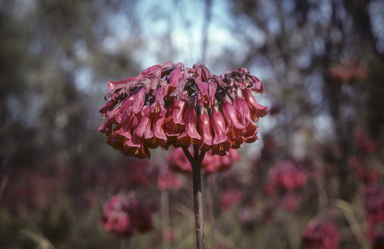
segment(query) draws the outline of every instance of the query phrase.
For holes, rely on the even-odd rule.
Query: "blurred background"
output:
[[[206,237],[208,248],[312,248],[308,226],[320,223],[332,224],[340,236],[321,238],[337,245],[319,248],[382,248],[384,216],[384,150],[384,2],[379,0],[327,0],[313,1],[291,0],[166,0],[162,1],[146,0],[1,0],[0,5],[0,142],[0,248],[94,248],[191,248],[195,246],[193,224],[192,184],[189,174],[177,175],[182,181],[182,187],[165,189],[158,186],[159,169],[166,166],[168,151],[152,150],[150,160],[127,158],[105,144],[106,138],[96,130],[103,120],[98,111],[108,90],[106,83],[110,80],[118,81],[137,75],[147,67],[167,61],[182,62],[189,68],[195,63],[204,63],[215,75],[240,67],[246,67],[265,84],[265,95],[257,95],[256,100],[269,108],[269,114],[258,122],[260,140],[252,144],[246,144],[238,150],[241,157],[228,171],[209,174],[205,180],[207,211]],[[153,229],[145,234],[135,233],[129,242],[105,232],[100,224],[104,203],[114,195],[123,191],[135,191],[138,199],[146,201],[153,213]]]

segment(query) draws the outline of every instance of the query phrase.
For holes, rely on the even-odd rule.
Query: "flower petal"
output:
[[[231,134],[235,135],[236,138],[242,136],[245,132],[245,127],[239,123],[237,112],[237,111],[233,105],[227,101],[223,101],[225,102],[222,105],[222,110],[223,114],[227,127],[227,135]]]
[[[200,150],[203,151],[207,151],[211,148],[213,141],[212,129],[211,124],[211,119],[208,114],[207,109],[206,110],[203,106],[198,119],[198,125],[200,133],[202,137],[202,142],[200,146]]]
[[[215,122],[211,122],[214,133],[214,136],[212,148],[212,155],[225,155],[229,153],[228,151],[231,146],[232,142],[228,139],[225,133],[226,130],[225,121],[220,111],[216,110],[216,108],[214,108],[211,118]]]
[[[179,100],[174,103],[167,106],[167,114],[165,115],[169,115],[171,113],[173,114],[165,120],[166,134],[168,136],[179,136],[185,129],[185,123],[183,119],[184,111],[186,106],[186,102]]]
[[[247,90],[242,90],[242,93],[249,107],[251,113],[251,117],[254,122],[258,121],[259,117],[264,117],[268,112],[268,108],[259,104],[253,96],[251,92]]]

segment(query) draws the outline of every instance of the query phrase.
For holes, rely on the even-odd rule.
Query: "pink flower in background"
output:
[[[99,111],[107,120],[97,129],[108,136],[107,143],[127,156],[134,156],[138,158],[150,157],[149,147],[153,149],[159,146],[166,151],[172,145],[176,148],[182,146],[198,145],[201,151],[211,151],[211,155],[229,155],[229,148],[240,148],[243,142],[250,143],[257,141],[258,128],[254,123],[269,112],[266,106],[259,105],[251,92],[264,93],[263,83],[249,72],[246,68],[240,68],[226,72],[219,76],[212,74],[204,65],[196,63],[192,68],[185,68],[184,64],[170,61],[147,68],[137,76],[129,78],[119,82],[112,81],[108,82],[109,93],[104,97],[108,102]]]
[[[231,191],[226,191],[223,193],[221,195],[219,199],[220,208],[224,211],[228,210],[232,207],[240,202],[243,198],[243,193],[242,191],[238,191],[230,190]]]
[[[176,233],[174,229],[170,228],[163,230],[161,234],[161,235],[156,238],[157,242],[160,243],[168,241],[174,241],[176,238]]]
[[[245,207],[247,208],[243,208],[238,212],[237,217],[240,223],[248,230],[252,230],[254,227],[257,221],[257,218],[255,214],[251,208]]]
[[[162,190],[166,190],[177,189],[181,188],[182,184],[181,178],[176,175],[167,167],[161,167],[159,171],[158,179],[157,184],[158,189]]]
[[[136,229],[141,232],[145,232],[151,230],[153,227],[151,214],[149,209],[144,205],[139,203],[134,192],[129,192],[131,193],[125,194],[121,193],[113,197],[104,204],[104,210],[103,215],[101,219],[101,224],[104,229],[108,232],[115,236],[121,237],[134,235],[133,234]]]
[[[8,183],[2,196],[1,195],[0,207],[11,207],[14,212],[21,213],[27,211],[28,209],[39,210],[46,209],[56,202],[60,195],[60,191],[64,184],[60,181],[60,177],[43,172],[29,169],[15,169],[9,177]]]
[[[306,184],[307,178],[305,174],[292,163],[289,161],[282,161],[270,169],[269,176],[268,184],[272,185],[273,187],[282,188],[286,190],[292,190],[296,189],[301,188]]]
[[[287,192],[289,193],[285,193],[281,200],[281,205],[284,209],[288,211],[293,212],[297,211],[300,206],[302,198],[302,197],[300,194],[292,192]]]
[[[122,163],[124,164],[119,164],[113,165],[113,170],[109,170],[106,172],[101,172],[99,178],[104,182],[110,186],[115,191],[119,191],[123,189],[135,189],[135,188],[148,186],[152,179],[150,178],[152,177],[151,173],[152,169],[146,160],[139,160],[135,159]]]
[[[240,160],[240,154],[236,151],[238,150],[230,149],[229,151],[229,155],[223,156],[219,156],[213,155],[212,156],[210,152],[208,152],[203,160],[202,165],[202,169],[203,173],[212,173],[225,170],[230,169],[233,163],[239,160]]]
[[[379,224],[383,224],[384,222],[384,189],[382,186],[376,185],[369,185],[371,186],[366,186],[364,189],[364,198],[366,214],[368,222],[371,227],[374,227]]]
[[[146,202],[140,202],[138,208],[136,212],[136,216],[134,218],[136,228],[139,232],[144,233],[149,231],[153,229],[153,224],[151,212],[150,204]]]
[[[176,149],[175,149],[169,154],[168,155],[167,160],[169,168],[177,172],[185,173],[189,173],[192,172],[192,169],[190,164],[182,149],[180,148]]]
[[[365,166],[361,166],[359,167],[358,167],[356,172],[357,174],[358,179],[365,185],[373,185],[378,183],[380,179],[380,172],[374,169],[370,169]]]
[[[308,249],[334,249],[338,248],[340,238],[340,234],[339,230],[337,226],[331,223],[325,221],[312,225],[308,225],[304,230],[302,234],[302,240],[303,248]]]
[[[357,134],[357,145],[358,149],[364,152],[368,153],[372,153],[376,151],[377,149],[377,144],[374,140],[370,138],[366,132],[362,130],[359,130]]]
[[[201,167],[202,173],[205,174],[226,170],[230,168],[234,162],[240,160],[240,154],[235,149],[230,149],[229,154],[224,156],[212,155],[210,151],[207,152],[203,160]],[[187,173],[191,173],[192,169],[190,164],[184,153],[181,148],[179,148],[172,151],[168,156],[168,164],[171,169],[180,172]]]
[[[331,77],[335,79],[340,79],[344,81],[349,81],[353,79],[365,79],[367,76],[367,68],[363,65],[362,64],[357,62],[356,59],[349,57],[340,63],[332,67],[330,70]]]

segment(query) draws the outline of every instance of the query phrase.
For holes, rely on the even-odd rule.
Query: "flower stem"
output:
[[[195,144],[194,149],[194,158],[190,153],[187,147],[182,147],[184,152],[186,156],[190,162],[192,167],[193,183],[194,208],[195,214],[196,231],[197,247],[199,249],[205,249],[204,232],[203,204],[202,192],[202,188],[201,165],[206,152],[202,152],[199,156],[199,148]]]

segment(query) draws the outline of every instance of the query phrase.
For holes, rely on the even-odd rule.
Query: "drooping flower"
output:
[[[131,77],[119,82],[111,81],[107,84],[109,92],[104,98],[108,101],[99,111],[107,120],[97,128],[108,136],[107,143],[127,156],[134,156],[138,158],[150,157],[149,148],[153,149],[159,146],[166,151],[172,145],[176,148],[183,146],[197,145],[201,151],[211,151],[211,155],[228,155],[230,148],[236,149],[241,147],[244,142],[251,143],[257,140],[258,127],[254,123],[267,114],[268,108],[258,103],[252,93],[264,93],[263,83],[249,72],[246,68],[240,68],[228,71],[218,76],[211,73],[204,65],[196,63],[192,68],[185,68],[184,64],[170,61],[147,68],[136,77]]]
[[[340,237],[340,233],[338,227],[332,223],[323,221],[313,225],[308,225],[304,230],[302,234],[302,240],[303,248],[308,249],[334,249],[338,248]]]
[[[234,162],[240,159],[240,156],[237,150],[231,149],[229,151],[229,155],[221,156],[216,155],[212,155],[210,151],[206,154],[202,162],[201,169],[203,174],[207,174],[219,171],[222,171],[230,168]],[[179,148],[174,150],[169,154],[168,158],[168,162],[169,168],[175,171],[185,173],[191,173],[192,171],[191,166],[182,149]]]
[[[151,214],[149,208],[145,205],[139,203],[134,192],[129,192],[131,193],[125,194],[121,193],[113,197],[104,204],[104,210],[103,215],[101,219],[101,224],[104,229],[108,232],[115,236],[120,237],[132,236],[136,229],[140,232],[145,232],[151,230],[153,227]]]

